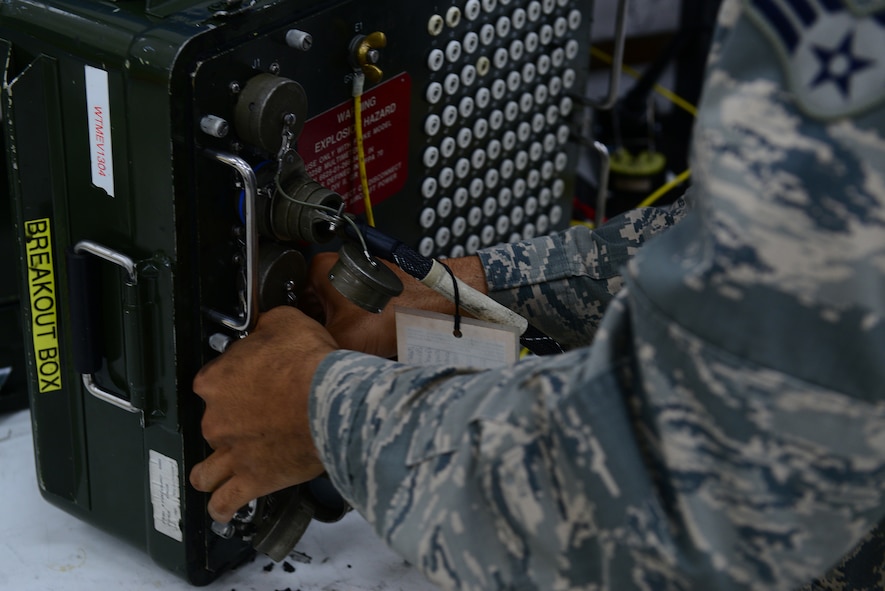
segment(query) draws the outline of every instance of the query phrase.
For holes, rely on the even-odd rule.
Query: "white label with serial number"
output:
[[[109,196],[114,197],[114,167],[113,160],[108,73],[104,70],[86,65],[85,70],[85,79],[87,106],[88,132],[91,163],[91,177],[94,185],[106,191]]]
[[[183,538],[181,527],[181,504],[179,474],[179,467],[177,461],[153,450],[149,451],[149,477],[154,526],[157,531],[181,542]]]

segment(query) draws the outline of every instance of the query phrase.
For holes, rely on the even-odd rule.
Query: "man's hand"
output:
[[[280,306],[260,316],[255,331],[240,341],[233,343],[225,353],[205,366],[194,379],[193,390],[207,402],[202,424],[203,436],[214,451],[207,459],[193,467],[189,479],[197,490],[213,493],[208,506],[211,517],[220,522],[230,521],[236,511],[250,501],[278,490],[310,480],[324,471],[310,433],[308,411],[311,379],[323,358],[338,347],[331,335],[319,324],[294,308]]]
[[[364,310],[351,302],[338,292],[328,279],[329,272],[338,259],[337,255],[332,253],[322,253],[315,255],[311,263],[309,275],[311,295],[319,301],[310,303],[320,308],[317,315],[324,319],[325,327],[343,349],[358,351],[388,358],[396,355],[396,341],[394,305],[399,299],[395,299],[381,312],[376,314]],[[390,265],[406,286],[417,281]]]
[[[381,313],[375,314],[365,311],[349,301],[336,290],[328,280],[329,271],[338,259],[336,254],[322,252],[313,258],[310,269],[310,294],[319,302],[311,302],[318,317],[324,318],[325,326],[342,348],[371,354],[387,358],[395,356],[397,352],[395,313],[396,306],[453,314],[455,305],[390,263],[386,263],[402,281],[404,288],[402,295],[392,299]],[[485,273],[477,256],[445,260],[455,274],[464,282],[483,293],[487,293]]]

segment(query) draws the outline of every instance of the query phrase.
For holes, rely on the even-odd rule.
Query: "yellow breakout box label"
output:
[[[57,317],[57,302],[52,255],[50,220],[46,218],[25,222],[27,277],[30,301],[33,341],[38,381],[38,391],[42,393],[61,389],[61,377]]]

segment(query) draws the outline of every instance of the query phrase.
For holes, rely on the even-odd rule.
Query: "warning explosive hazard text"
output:
[[[52,253],[50,222],[48,218],[29,221],[25,223],[27,278],[31,314],[32,334],[38,382],[38,391],[42,393],[61,389],[61,374],[57,317],[57,298]]]
[[[376,86],[361,97],[364,154],[369,187],[373,203],[380,203],[402,189],[407,177],[409,123],[410,77],[404,73]],[[347,101],[307,121],[298,140],[298,151],[305,163],[307,173],[320,184],[342,196],[347,212],[362,213],[363,205],[356,148],[353,101]]]

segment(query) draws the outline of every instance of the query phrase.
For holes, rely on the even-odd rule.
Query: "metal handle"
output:
[[[127,285],[133,288],[137,285],[137,276],[135,264],[132,259],[125,255],[95,242],[84,240],[77,243],[73,248],[73,253],[77,255],[87,253],[114,264],[123,268],[128,273],[128,280]],[[107,403],[132,413],[141,413],[142,409],[131,400],[126,400],[119,395],[100,386],[96,381],[94,364],[86,363],[85,367],[78,363],[83,385],[91,395]],[[75,324],[73,331],[75,341],[81,341],[77,345],[91,351],[93,347],[90,336],[82,331],[88,331],[91,327]],[[91,316],[87,313],[86,318],[79,321],[86,325],[90,323]],[[89,290],[90,286],[85,284],[80,287],[84,290]],[[71,272],[72,286],[75,282],[75,274]],[[80,294],[80,302],[89,297]],[[77,296],[72,296],[72,300],[76,300]],[[81,279],[88,282],[88,278]]]
[[[609,90],[605,98],[597,101],[591,99],[587,102],[590,107],[600,110],[610,110],[617,102],[619,93],[621,72],[624,61],[624,50],[626,38],[626,33],[628,0],[619,0],[617,6],[613,57],[611,67],[609,83]]]
[[[95,242],[88,240],[82,240],[75,245],[73,249],[75,253],[79,253],[86,252],[96,256],[121,267],[128,273],[130,282],[134,285],[137,284],[137,275],[134,261],[130,257]]]
[[[208,149],[204,149],[206,154],[216,160],[234,169],[241,177],[244,187],[244,218],[246,229],[246,300],[244,316],[241,320],[214,310],[206,310],[207,315],[213,320],[230,329],[241,332],[249,332],[254,326],[258,317],[258,238],[256,209],[257,183],[254,171],[245,160],[237,156]]]

